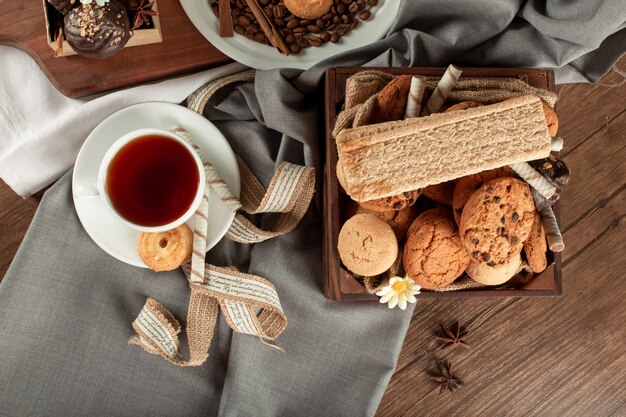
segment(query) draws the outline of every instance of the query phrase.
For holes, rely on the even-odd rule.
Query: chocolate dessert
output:
[[[64,15],[68,13],[78,2],[78,0],[48,0],[48,4],[49,3],[58,11]]]
[[[117,0],[112,0],[100,8],[96,2],[81,4],[71,10],[64,18],[64,27],[65,37],[67,41],[77,54],[85,57],[96,58],[106,58],[121,50],[132,36],[130,29],[129,18],[125,8]]]

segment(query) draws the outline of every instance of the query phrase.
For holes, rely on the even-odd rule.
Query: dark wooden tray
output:
[[[356,72],[375,69],[393,74],[430,75],[441,76],[446,68],[375,68],[345,67],[329,69],[326,74],[326,155],[324,177],[324,224],[323,247],[324,282],[324,295],[329,299],[345,301],[364,300],[377,300],[376,296],[369,294],[361,284],[342,266],[337,249],[337,243],[342,209],[338,183],[336,178],[337,148],[331,132],[337,115],[343,104],[346,80]],[[536,276],[522,288],[514,289],[477,289],[447,292],[423,291],[416,298],[492,297],[529,296],[557,296],[562,294],[561,275],[561,258],[559,254],[548,251],[548,267],[544,272]],[[554,92],[554,76],[552,70],[511,68],[463,68],[463,77],[512,77],[522,79],[532,86],[548,90]],[[558,203],[554,210],[558,220]]]
[[[117,54],[104,60],[83,58],[78,56],[54,58],[52,50],[47,43],[46,25],[41,0],[0,0],[0,44],[15,46],[25,51],[32,56],[54,85],[64,94],[70,97],[81,97],[165,78],[195,72],[227,63],[232,61],[208,42],[196,29],[187,17],[178,0],[158,1],[163,42],[154,44],[126,48]]]

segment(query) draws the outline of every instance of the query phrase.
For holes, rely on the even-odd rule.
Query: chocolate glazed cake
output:
[[[48,4],[49,3],[58,11],[64,15],[79,1],[77,0],[48,0]]]
[[[129,26],[129,19],[125,8],[117,0],[113,0],[101,7],[94,2],[87,4],[80,4],[65,15],[64,22],[65,37],[70,46],[81,56],[92,58],[106,58],[121,50],[132,36]]]

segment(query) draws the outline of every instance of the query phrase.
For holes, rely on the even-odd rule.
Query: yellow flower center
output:
[[[401,293],[406,291],[408,286],[406,281],[404,280],[399,280],[393,283],[391,287],[396,293]]]

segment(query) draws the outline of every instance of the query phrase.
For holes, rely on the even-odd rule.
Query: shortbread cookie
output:
[[[516,99],[455,112],[433,114],[427,117],[411,118],[402,121],[382,123],[343,130],[336,137],[339,158],[342,163],[347,194],[357,201],[366,201],[399,194],[405,191],[422,188],[486,170],[519,162],[543,158],[550,154],[551,142],[540,99],[534,96],[524,96]]]
[[[403,118],[405,111],[412,75],[400,75],[395,78],[386,85],[375,98],[370,121],[371,124],[399,120]]]
[[[454,193],[456,182],[457,181],[453,180],[442,183],[431,185],[427,187],[422,190],[422,194],[426,197],[436,202],[449,205],[452,204],[453,193]]]
[[[522,262],[521,255],[518,253],[503,263],[494,266],[490,266],[483,262],[482,262],[471,259],[465,272],[474,280],[485,285],[499,285],[505,283],[517,274],[522,269]]]
[[[406,273],[418,284],[423,288],[430,289],[442,287],[451,283],[464,272],[469,262],[469,257],[459,238],[456,226],[450,216],[438,209],[433,209],[423,213],[415,220],[416,226],[411,226],[403,252],[403,263]]]
[[[483,262],[490,266],[496,266],[504,263],[520,252],[524,241],[528,239],[536,213],[531,191],[527,183],[511,177],[505,177],[492,180],[486,183],[471,195],[463,210],[460,223],[460,236],[472,259]]]
[[[356,274],[364,276],[374,276],[382,273],[392,266],[398,254],[398,245],[396,237],[391,227],[381,219],[371,214],[357,214],[345,222],[339,233],[337,248],[342,261],[349,270]]]
[[[178,268],[181,264],[190,259],[193,246],[193,233],[187,225],[184,224],[176,228],[168,231],[152,233],[144,232],[140,233],[138,241],[138,253],[143,262],[151,269],[155,271],[169,271]]]
[[[375,215],[390,225],[396,236],[399,241],[403,240],[409,227],[417,215],[417,208],[413,205],[397,211],[385,211],[383,212],[370,210],[349,199],[346,205],[344,212],[346,220],[357,214],[361,214],[366,213]]]
[[[472,101],[465,101],[453,105],[446,109],[445,112],[450,112],[462,110],[466,110],[470,108],[473,108],[483,106],[481,103]]]
[[[285,7],[294,15],[302,19],[316,19],[321,17],[329,12],[333,4],[333,0],[284,0]]]
[[[455,221],[459,224],[463,208],[471,195],[485,183],[496,178],[515,175],[511,169],[507,167],[503,167],[463,177],[457,180],[453,194],[452,203]]]
[[[388,211],[393,210],[397,211],[413,205],[421,193],[421,190],[413,190],[411,191],[407,191],[400,194],[388,197],[372,200],[360,202],[359,204],[365,208],[374,211]]]
[[[539,213],[536,213],[534,220],[528,239],[524,242],[523,247],[529,267],[536,273],[541,273],[547,268],[547,245],[546,238]]]

